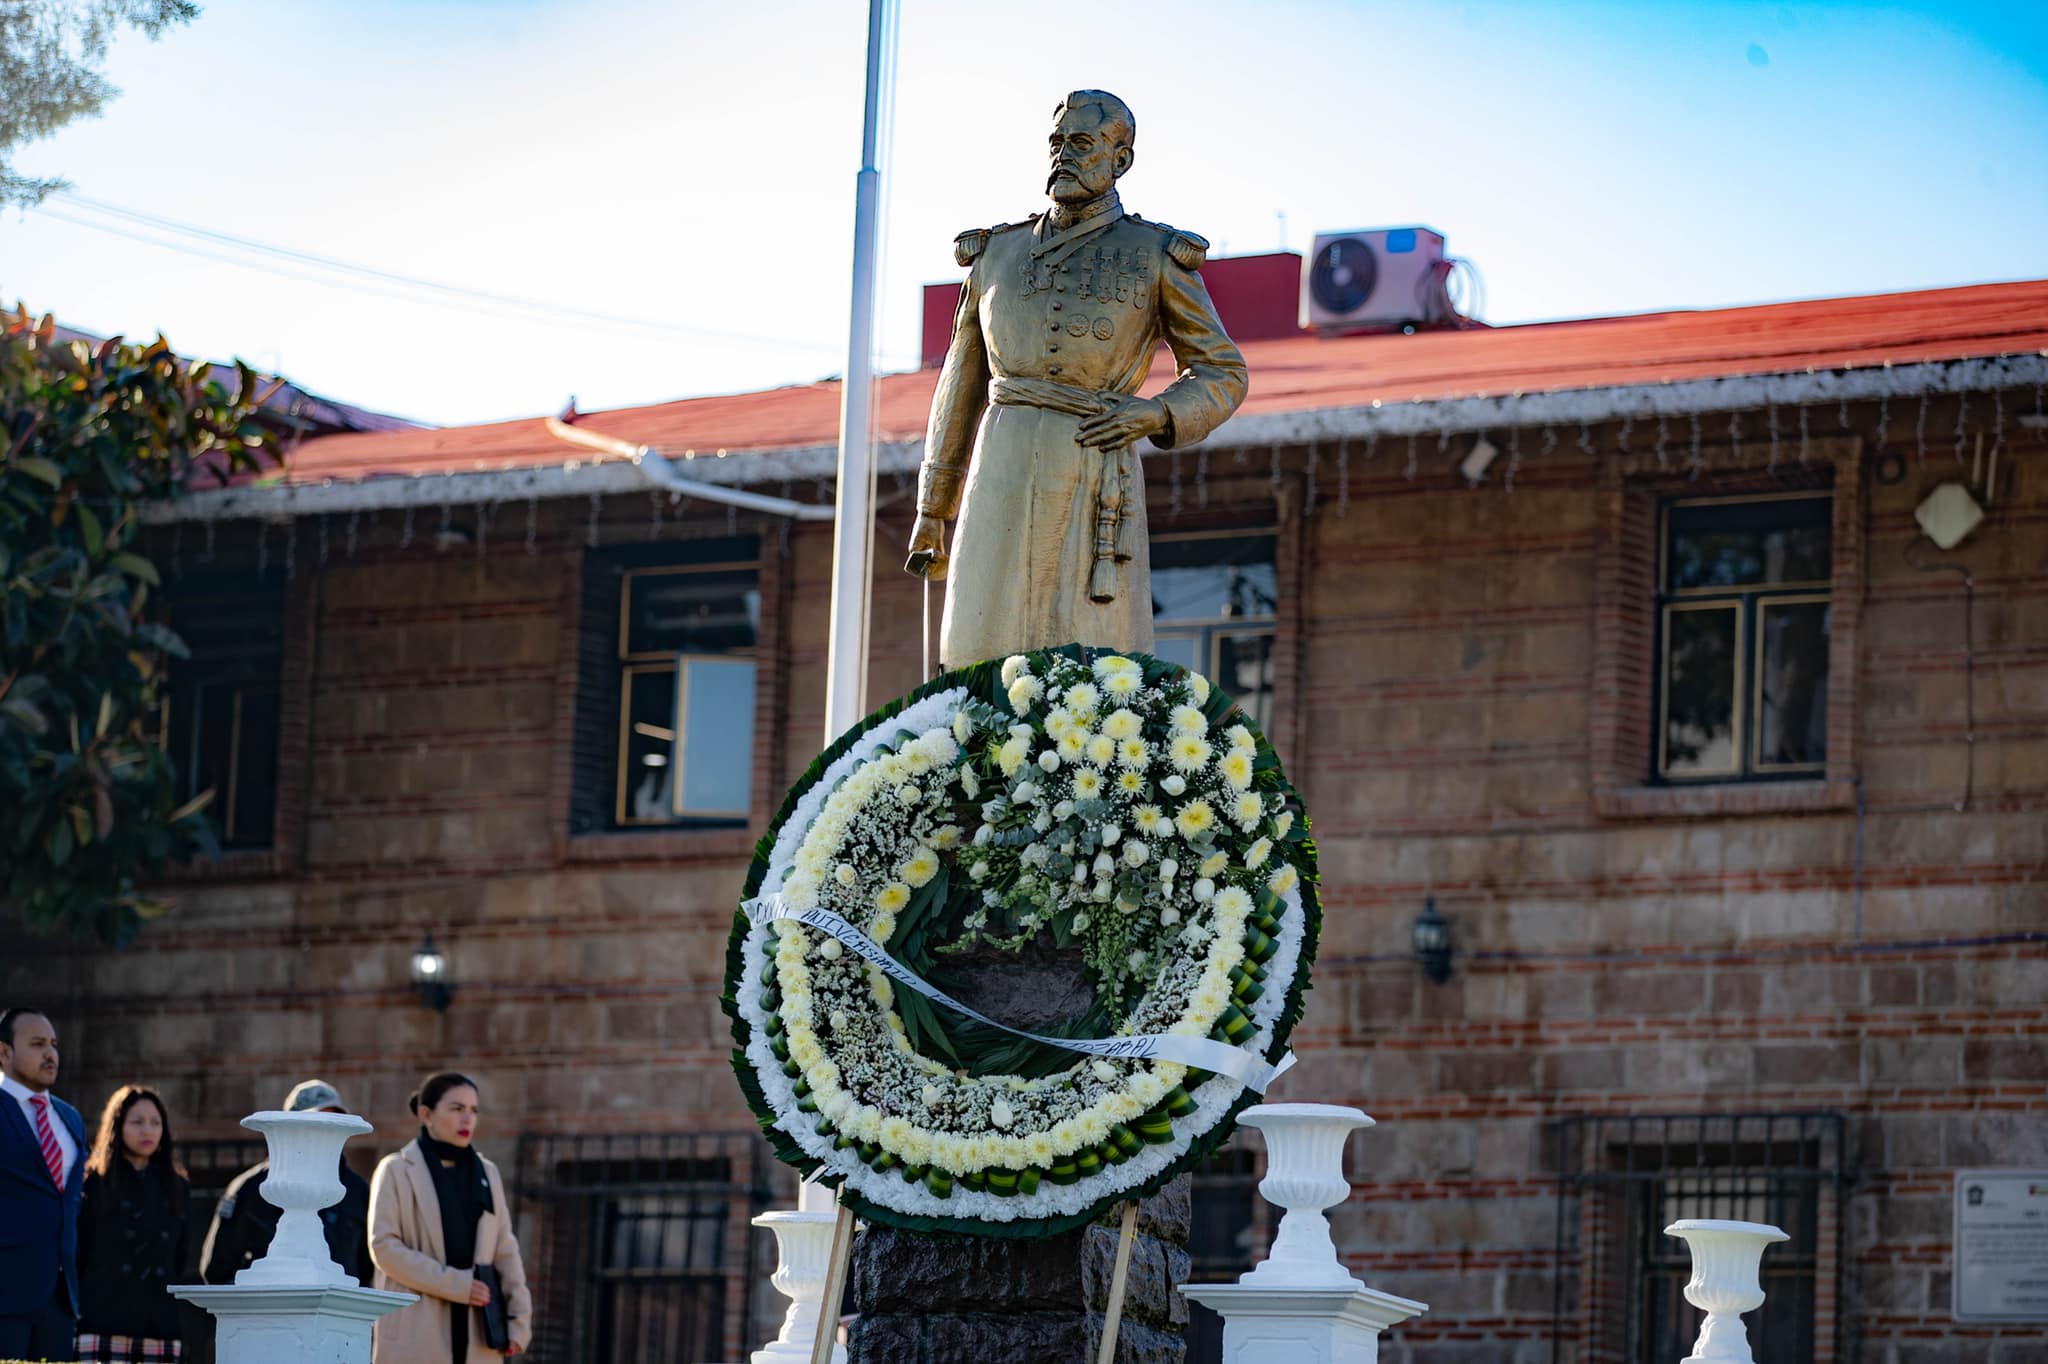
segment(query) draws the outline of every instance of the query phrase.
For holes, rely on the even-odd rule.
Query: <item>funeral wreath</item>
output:
[[[1157,658],[1065,646],[952,671],[869,717],[835,743],[796,784],[757,850],[729,945],[725,996],[741,1085],[780,1157],[834,1185],[862,1216],[901,1226],[1007,1235],[1046,1235],[1090,1220],[1111,1204],[1154,1190],[1225,1139],[1234,1117],[1286,1063],[1285,1039],[1300,1014],[1320,922],[1309,824],[1270,744],[1228,696],[1199,675]],[[964,952],[1078,951],[1093,995],[1085,1011],[1038,1034],[1009,1026],[953,999],[949,966]]]

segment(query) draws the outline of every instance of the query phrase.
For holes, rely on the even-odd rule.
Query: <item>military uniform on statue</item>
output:
[[[1135,121],[1120,100],[1104,92],[1081,91],[1060,104],[1051,141],[1050,210],[1025,222],[961,234],[955,256],[969,270],[934,399],[911,544],[912,568],[947,580],[939,660],[948,668],[1073,641],[1148,652],[1153,642],[1144,482],[1137,441],[1170,448],[1200,441],[1231,415],[1247,392],[1246,363],[1223,329],[1198,273],[1207,245],[1200,237],[1127,214],[1114,185],[1131,163]],[[1135,398],[1162,338],[1175,356],[1179,374],[1157,398]],[[958,516],[949,564],[941,523]]]

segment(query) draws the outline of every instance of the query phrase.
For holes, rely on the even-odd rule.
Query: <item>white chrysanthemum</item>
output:
[[[973,729],[971,717],[964,711],[956,712],[953,718],[951,727],[955,742],[962,745],[966,744],[972,735]]]
[[[1201,863],[1197,870],[1197,874],[1204,877],[1214,877],[1220,874],[1228,864],[1228,857],[1226,853],[1218,852],[1212,854]]]
[[[1073,773],[1073,790],[1076,800],[1091,800],[1100,798],[1103,792],[1103,779],[1100,772],[1091,767],[1080,767]]]
[[[1139,772],[1125,768],[1119,772],[1116,779],[1117,788],[1125,794],[1134,795],[1141,793],[1143,788],[1143,779]]]
[[[1249,789],[1253,778],[1254,768],[1251,752],[1233,747],[1218,763],[1218,770],[1232,788],[1242,791]]]
[[[1157,834],[1166,826],[1166,819],[1163,812],[1155,805],[1146,804],[1136,807],[1132,814],[1133,821],[1141,832],[1148,834]]]
[[[1133,674],[1141,672],[1141,667],[1135,660],[1117,654],[1108,654],[1095,659],[1092,666],[1099,679],[1118,674]]]
[[[1001,680],[1003,685],[1007,690],[1028,667],[1028,660],[1022,655],[1011,655],[1005,659],[1001,667]]]
[[[1242,830],[1248,832],[1254,828],[1263,814],[1263,803],[1255,792],[1243,792],[1238,795],[1232,809],[1233,818]]]
[[[958,826],[945,825],[934,831],[929,838],[929,846],[936,850],[945,851],[958,847],[962,840],[962,831]]]
[[[1002,744],[996,752],[996,760],[999,771],[1006,777],[1013,776],[1021,769],[1029,754],[1028,741],[1013,738]]]
[[[1135,771],[1143,771],[1149,766],[1151,755],[1149,746],[1139,737],[1119,741],[1117,748],[1117,758],[1119,763]]]
[[[1102,733],[1113,740],[1119,742],[1140,736],[1142,729],[1142,719],[1138,714],[1127,708],[1120,707],[1103,719],[1101,726]]]
[[[1275,818],[1275,833],[1277,838],[1285,839],[1293,826],[1295,817],[1292,810],[1283,810]]]
[[[1170,724],[1175,733],[1199,735],[1206,734],[1208,727],[1207,719],[1199,709],[1190,705],[1181,705],[1173,708],[1170,714]]]
[[[1078,722],[1072,711],[1063,705],[1054,708],[1048,713],[1044,727],[1047,734],[1055,739],[1063,738],[1077,727]]]
[[[1209,699],[1210,691],[1210,685],[1207,679],[1199,673],[1190,673],[1188,677],[1188,683],[1196,705],[1205,705]]]
[[[1174,738],[1170,745],[1170,758],[1174,767],[1183,773],[1192,774],[1200,771],[1209,761],[1214,751],[1207,741],[1192,734],[1183,733]]]
[[[1088,736],[1086,730],[1071,729],[1057,740],[1056,750],[1063,761],[1078,762],[1086,756],[1088,748]]]
[[[1026,673],[1020,675],[1007,687],[1007,696],[1013,710],[1020,714],[1027,712],[1031,706],[1043,693],[1043,687],[1036,678]]]
[[[1113,698],[1120,700],[1128,698],[1138,692],[1142,685],[1142,675],[1134,671],[1113,674],[1103,680],[1103,688]]]
[[[897,925],[895,916],[884,913],[876,916],[871,922],[868,929],[869,936],[879,942],[886,942],[893,934]]]
[[[920,848],[899,870],[900,878],[914,888],[924,886],[932,880],[939,870],[940,860],[930,848]]]
[[[1082,682],[1069,687],[1064,696],[1065,704],[1079,717],[1092,716],[1100,701],[1100,693],[1092,683]]]
[[[1215,827],[1215,811],[1207,800],[1197,799],[1184,806],[1174,817],[1175,826],[1184,838],[1191,839]]]
[[[1230,748],[1255,751],[1256,741],[1247,726],[1240,723],[1230,726],[1224,733]]]
[[[889,883],[876,893],[874,901],[878,913],[893,914],[899,911],[908,903],[911,891],[909,886],[900,881],[894,881]]]
[[[970,800],[978,799],[980,792],[980,782],[970,766],[962,766],[958,772],[958,781],[965,796]]]
[[[1107,766],[1112,762],[1116,754],[1116,742],[1105,734],[1096,734],[1087,741],[1086,753],[1089,760],[1099,766]]]
[[[1271,852],[1272,846],[1271,840],[1263,837],[1254,842],[1244,853],[1244,864],[1247,869],[1255,870],[1265,863]]]
[[[1240,887],[1230,886],[1217,891],[1215,898],[1215,906],[1218,914],[1241,915],[1248,913],[1251,907],[1250,894]]]
[[[1299,874],[1296,868],[1291,865],[1283,864],[1268,880],[1268,889],[1275,895],[1284,895],[1298,884]]]

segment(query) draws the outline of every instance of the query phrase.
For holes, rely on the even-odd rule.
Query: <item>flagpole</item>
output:
[[[888,49],[894,42],[893,0],[870,0],[861,165],[857,173],[848,354],[843,379],[828,641],[827,686],[824,744],[828,745],[866,713],[866,687],[876,485],[871,436],[873,428],[873,345],[881,188],[881,129]],[[832,1192],[805,1181],[798,1204],[804,1211],[831,1211]]]

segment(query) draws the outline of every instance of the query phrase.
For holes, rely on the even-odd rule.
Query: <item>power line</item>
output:
[[[167,240],[112,223],[61,212],[48,199],[35,210],[53,219],[239,268],[254,269],[300,281],[377,294],[417,304],[454,307],[493,316],[557,321],[585,327],[660,333],[697,339],[747,343],[813,353],[837,353],[836,345],[692,327],[651,319],[579,309],[533,299],[469,288],[308,253],[133,210],[66,191],[59,197],[66,203],[143,228],[190,240]]]

